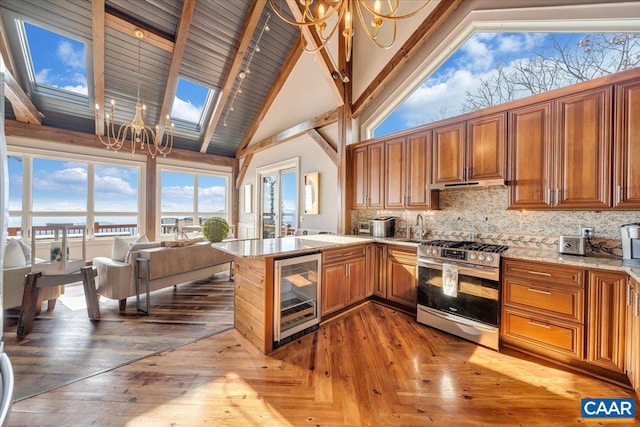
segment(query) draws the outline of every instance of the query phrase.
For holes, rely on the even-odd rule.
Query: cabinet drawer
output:
[[[503,285],[504,288],[503,301],[506,305],[518,306],[524,309],[533,310],[536,312],[545,312],[552,315],[561,317],[570,321],[574,321],[582,323],[584,318],[584,292],[582,288],[572,287],[549,286],[534,284],[519,280],[510,278],[504,278]]]
[[[583,339],[583,327],[578,324],[566,323],[558,321],[551,321],[524,313],[510,310],[509,308],[503,308],[502,330],[504,335],[511,338],[521,341],[530,346],[541,347],[557,353],[581,359],[582,357],[584,344]]]
[[[366,246],[361,245],[359,246],[352,246],[331,250],[327,250],[322,252],[322,258],[323,264],[331,263],[342,262],[349,259],[357,258],[366,256]]]
[[[584,283],[584,270],[577,268],[554,264],[506,259],[505,258],[503,266],[503,275],[548,283],[583,287]]]

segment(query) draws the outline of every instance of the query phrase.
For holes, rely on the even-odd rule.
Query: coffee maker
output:
[[[623,264],[640,265],[640,223],[634,223],[621,226],[622,248]]]

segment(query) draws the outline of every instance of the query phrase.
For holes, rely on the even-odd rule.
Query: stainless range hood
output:
[[[457,189],[455,188],[483,187],[488,186],[506,186],[507,184],[504,179],[488,179],[490,180],[467,181],[462,182],[442,183],[430,184],[426,187],[430,190]]]

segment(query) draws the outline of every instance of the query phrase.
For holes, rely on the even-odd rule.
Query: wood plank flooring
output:
[[[368,303],[322,325],[318,330],[278,349],[269,355],[263,355],[234,329],[170,351],[161,353],[16,403],[10,418],[10,425],[189,426],[427,426],[497,426],[501,425],[544,426],[568,426],[586,424],[580,417],[580,398],[585,397],[630,397],[630,391],[602,381],[489,350],[417,323],[413,317],[375,303]],[[615,426],[638,425],[631,422],[615,422]]]

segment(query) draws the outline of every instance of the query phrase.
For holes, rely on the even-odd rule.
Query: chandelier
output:
[[[137,98],[133,120],[122,124],[116,134],[115,115],[115,102],[112,98],[110,105],[110,112],[104,114],[104,130],[107,136],[105,141],[100,130],[100,104],[95,104],[95,122],[96,134],[101,142],[108,148],[117,152],[124,147],[134,155],[137,148],[143,151],[146,149],[153,158],[159,154],[166,156],[171,152],[173,144],[174,124],[166,125],[169,121],[169,114],[166,118],[164,134],[161,141],[156,140],[159,133],[159,125],[155,125],[155,130],[147,126],[144,122],[146,115],[146,106],[140,102],[140,73],[141,41],[145,35],[141,29],[135,29],[134,34],[138,39],[138,73]]]
[[[304,48],[308,52],[315,52],[324,48],[337,30],[340,22],[344,22],[344,28],[342,35],[345,40],[345,57],[347,62],[351,60],[352,41],[354,33],[353,26],[354,10],[366,35],[374,44],[380,48],[386,49],[392,46],[396,38],[396,25],[399,20],[409,18],[415,15],[428,5],[430,0],[427,0],[414,11],[403,15],[397,15],[401,0],[376,0],[371,7],[371,0],[310,0],[298,0],[301,5],[301,17],[292,19],[285,16],[281,7],[276,7],[273,0],[269,0],[272,9],[283,21],[301,28],[308,27],[315,27],[321,42],[317,48]],[[392,35],[386,43],[378,40],[380,29],[385,21],[389,21],[392,25]],[[288,0],[289,4],[295,7],[295,0]],[[327,31],[328,22],[333,22],[331,29]],[[332,16],[337,16],[334,21]]]

